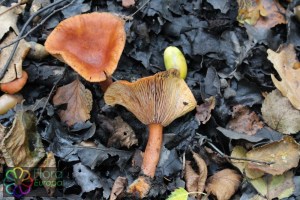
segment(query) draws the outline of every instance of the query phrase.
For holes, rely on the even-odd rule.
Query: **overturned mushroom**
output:
[[[153,76],[143,78],[133,83],[125,81],[118,81],[112,84],[107,90],[104,96],[105,102],[109,105],[114,105],[119,104],[125,107],[130,111],[144,124],[148,125],[149,131],[149,136],[147,145],[145,150],[143,162],[141,168],[141,174],[137,180],[130,186],[128,192],[133,194],[142,198],[147,194],[150,188],[150,181],[154,176],[159,159],[163,136],[162,133],[163,127],[169,125],[172,121],[194,109],[196,106],[196,101],[192,93],[183,79],[180,78],[179,70],[172,69],[167,71],[159,73]]]
[[[86,80],[92,82],[101,82],[100,85],[104,92],[108,86],[112,83],[111,75],[115,70],[125,45],[126,37],[124,26],[124,20],[113,14],[104,12],[102,13],[94,13],[78,15],[67,19],[61,22],[48,37],[45,43],[45,47],[48,52],[57,58],[70,66]]]

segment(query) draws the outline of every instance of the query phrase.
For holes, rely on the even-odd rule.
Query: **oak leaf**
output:
[[[53,98],[53,104],[57,106],[63,104],[67,104],[67,106],[66,110],[63,110],[59,111],[59,115],[62,121],[66,123],[68,126],[72,126],[76,123],[84,122],[89,119],[90,119],[90,112],[92,108],[92,96],[91,92],[87,89],[86,90],[84,86],[78,79],[67,85],[60,87]]]
[[[211,116],[211,112],[215,107],[215,98],[216,97],[212,96],[211,97],[207,99],[206,98],[204,103],[196,107],[196,110],[197,112],[195,116],[199,124],[204,124],[209,120]]]
[[[119,195],[125,191],[126,191],[126,188],[128,184],[127,178],[119,176],[115,181],[111,190],[110,199],[108,200],[117,200]]]
[[[1,23],[0,36],[0,41],[4,35],[9,31],[11,27],[14,31],[14,32],[18,33],[18,29],[16,24],[17,24],[18,15],[15,11],[15,8],[13,9],[8,8],[10,7],[0,6],[0,14],[1,12],[0,19]],[[9,9],[11,10],[8,10]],[[4,12],[6,13],[3,13]]]
[[[283,96],[285,96],[289,99],[291,103],[296,109],[300,110],[300,73],[299,62],[296,56],[296,53],[293,45],[291,44],[290,44],[286,46],[283,46],[279,49],[277,53],[273,51],[270,49],[267,50],[268,55],[268,59],[272,62],[274,67],[282,80],[280,81],[277,80],[274,75],[271,75],[272,80],[275,85],[277,89],[279,89]]]

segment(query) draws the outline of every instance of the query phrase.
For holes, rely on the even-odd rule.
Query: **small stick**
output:
[[[6,48],[19,41],[25,38],[31,33],[36,30],[36,29],[42,25],[51,17],[58,12],[66,8],[70,5],[74,3],[75,0],[72,0],[70,3],[58,9],[57,9],[50,14],[40,22],[33,28],[26,33],[26,34],[10,43],[1,47],[0,48],[0,52],[5,48]]]
[[[66,70],[67,72],[66,68],[67,70],[66,66],[65,68],[62,75],[61,76],[56,82],[53,86],[50,92],[44,105],[40,115],[38,119],[36,124],[40,124],[39,123],[42,117],[44,111],[46,107],[48,102],[49,102],[50,98],[52,95],[54,91],[54,90],[58,84],[63,78],[65,75]]]
[[[26,22],[22,28],[18,36],[19,39],[22,36],[26,29],[26,28],[33,19],[38,15],[46,10],[55,6],[59,4],[59,3],[66,2],[66,0],[59,0],[52,3],[41,9],[32,15]],[[3,68],[0,72],[0,81],[3,78],[12,60],[13,56],[14,56],[20,41],[17,41],[14,45],[13,49],[6,63]],[[70,1],[68,0],[67,0],[68,2]]]
[[[10,7],[1,13],[0,12],[0,16],[13,9],[23,4],[26,4],[27,2],[27,0],[22,0],[22,1]]]
[[[216,146],[211,143],[212,142],[207,141],[208,144],[216,151],[217,151],[218,154],[225,158],[230,159],[239,160],[248,161],[261,164],[268,165],[274,164],[275,162],[260,161],[258,160],[250,159],[246,158],[242,158],[232,157],[225,154],[219,150]]]

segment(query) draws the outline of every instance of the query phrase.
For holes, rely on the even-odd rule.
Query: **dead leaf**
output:
[[[204,124],[210,119],[211,115],[211,110],[215,108],[215,98],[216,97],[212,96],[211,97],[207,99],[206,98],[204,103],[196,107],[196,110],[197,112],[195,116],[199,124]]]
[[[0,83],[7,83],[12,81],[16,79],[17,78],[21,78],[22,76],[22,63],[28,53],[30,49],[30,45],[23,39],[24,40],[21,40],[14,56],[4,76],[0,81]],[[0,51],[0,70],[2,70],[6,63],[10,55],[13,48],[13,45],[10,46]],[[9,44],[17,38],[17,34],[15,32],[11,31],[0,44],[0,46],[3,46]]]
[[[256,28],[269,29],[277,25],[278,24],[285,24],[287,23],[284,16],[285,14],[285,9],[275,0],[238,0],[239,9],[237,19],[242,24],[246,23],[255,27]]]
[[[47,155],[46,159],[39,165],[38,169],[41,170],[42,173],[47,174],[57,174],[56,166],[56,162],[54,156],[55,155],[51,152],[50,151]],[[51,176],[41,175],[38,170],[38,173],[35,175],[38,175],[40,177],[43,182],[47,183],[52,182],[50,183],[55,183],[57,179],[56,180],[56,176]],[[47,193],[50,197],[53,196],[54,192],[55,192],[56,184],[55,184],[44,185],[45,189],[46,189]],[[33,177],[36,178],[38,177]]]
[[[206,179],[207,179],[207,166],[205,162],[201,157],[200,155],[195,153],[196,152],[192,152],[193,156],[194,159],[197,165],[197,172],[192,168],[192,164],[191,161],[186,161],[185,168],[185,172],[184,176],[186,183],[186,188],[188,192],[200,192],[197,194],[191,195],[197,197],[198,200],[199,198],[200,200],[201,196],[200,194],[204,191]]]
[[[19,32],[16,24],[17,24],[18,15],[19,14],[15,13],[15,9],[12,9],[0,15],[1,26],[0,33],[0,41],[3,37],[10,29],[11,28],[18,34]],[[0,7],[0,14],[10,8],[9,7],[1,6]]]
[[[277,90],[273,91],[267,95],[262,105],[262,106],[261,110],[264,121],[273,129],[285,134],[290,134],[297,133],[300,129],[300,111],[294,108],[291,104],[288,98],[282,96],[280,92]]]
[[[45,155],[45,153],[41,139],[36,129],[36,117],[32,111],[18,111],[15,116],[15,118],[12,127],[9,131],[5,136],[1,142],[0,148],[2,152],[8,167],[13,167],[18,166],[27,167],[31,168],[36,166],[39,162]]]
[[[294,191],[295,187],[293,180],[294,175],[292,171],[287,171],[289,172],[286,172],[282,175],[271,176],[269,175],[262,178],[254,179],[255,180],[250,180],[250,182],[257,191],[268,199],[274,199],[276,198],[281,199],[286,198],[292,195]]]
[[[76,80],[69,84],[58,88],[57,92],[53,98],[53,104],[57,106],[63,104],[67,104],[67,109],[65,110],[61,110],[59,113],[60,119],[64,122],[69,126],[71,126],[75,124],[76,123],[84,122],[89,119],[90,119],[90,112],[92,108],[92,94],[87,88],[86,90],[84,86],[77,78]]]
[[[123,177],[119,176],[115,181],[112,188],[110,196],[110,200],[116,200],[120,194],[124,192],[126,189],[128,182],[126,177]]]
[[[266,11],[264,7],[263,8],[262,0],[238,0],[238,5],[239,7],[237,19],[240,23],[244,24],[246,21],[246,23],[254,26],[260,17],[261,16],[266,16]]]
[[[240,170],[240,172],[244,174],[247,178],[254,179],[258,178],[264,175],[264,172],[261,171],[256,169],[249,169],[248,166],[248,161],[241,160],[231,159],[232,164]],[[231,156],[231,157],[238,158],[246,158],[246,155],[247,151],[244,147],[240,146],[235,146],[232,151]]]
[[[122,118],[118,116],[112,122],[114,129],[114,131],[111,137],[109,138],[108,143],[108,147],[116,147],[114,148],[125,147],[130,148],[131,146],[139,144],[135,134],[133,130]]]
[[[236,170],[229,169],[225,169],[216,173],[210,177],[208,178],[206,187],[205,189],[208,194],[212,194],[217,197],[218,200],[226,200],[230,199],[232,195],[236,192],[241,182],[242,176],[235,171]]]
[[[252,162],[247,163],[250,169],[257,169],[264,172],[274,175],[280,175],[292,168],[297,167],[298,165],[300,155],[299,154],[299,145],[293,138],[289,136],[285,136],[282,140],[271,143],[254,149],[246,153],[247,158],[255,160],[263,161],[268,162],[275,162],[274,164],[268,165],[264,165]]]
[[[258,117],[255,112],[251,112],[249,108],[245,106],[241,105],[237,105],[233,107],[233,109],[232,118],[227,125],[229,129],[233,130],[240,133],[245,133],[248,135],[252,135],[256,134],[256,132],[262,128],[263,128],[263,124]]]
[[[300,82],[300,68],[296,68],[299,62],[296,57],[296,53],[293,44],[288,44],[290,45],[280,47],[277,54],[276,52],[275,52],[270,49],[267,50],[268,55],[268,59],[272,62],[274,67],[282,80],[280,81],[277,80],[274,75],[271,75],[272,80],[275,85],[277,89],[279,89],[283,96],[287,97],[290,101],[293,106],[297,109],[300,110],[300,86],[299,88]]]

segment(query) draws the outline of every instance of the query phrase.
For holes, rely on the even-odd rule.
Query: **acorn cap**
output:
[[[147,125],[149,124],[158,123],[164,126],[169,125],[172,121],[194,109],[196,106],[196,101],[191,91],[185,82],[180,76],[179,71],[175,69],[172,69],[167,71],[161,72],[149,77],[139,79],[139,80],[133,83],[125,81],[117,81],[110,85],[110,86],[105,93],[104,99],[107,104],[113,106],[117,104],[124,106],[131,112],[143,123]]]
[[[48,52],[70,66],[86,80],[92,82],[99,82],[103,81],[114,72],[116,68],[125,45],[126,37],[124,26],[124,20],[113,14],[104,12],[100,13],[96,13],[83,14],[71,17],[61,22],[51,33],[48,37],[45,43],[45,47]]]

